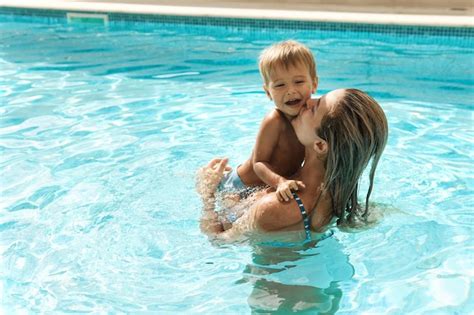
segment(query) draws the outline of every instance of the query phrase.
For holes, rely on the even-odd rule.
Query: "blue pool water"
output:
[[[474,53],[472,39],[437,36],[418,36],[330,31],[305,31],[169,25],[113,25],[107,28],[75,26],[33,18],[20,22],[0,15],[0,313],[137,312],[185,314],[292,312],[334,314],[468,314],[474,307],[473,272],[473,111]],[[389,119],[390,137],[378,174],[372,200],[386,205],[380,224],[360,233],[335,232],[334,236],[309,247],[260,244],[213,246],[199,230],[201,205],[194,188],[194,172],[214,156],[228,156],[234,165],[249,157],[260,121],[272,105],[263,93],[256,62],[259,52],[270,43],[289,38],[301,40],[315,52],[320,80],[318,96],[334,88],[354,87],[366,90],[381,103]]]

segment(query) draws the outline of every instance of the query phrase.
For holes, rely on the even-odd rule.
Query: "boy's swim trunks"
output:
[[[245,185],[240,178],[237,172],[237,167],[231,171],[224,175],[224,176],[219,184],[218,189],[220,191],[224,190],[229,191],[241,191],[246,189]]]

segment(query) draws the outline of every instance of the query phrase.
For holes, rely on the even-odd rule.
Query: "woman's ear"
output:
[[[328,152],[328,145],[326,141],[320,138],[319,138],[315,140],[314,145],[314,149],[317,153],[318,155],[322,156],[326,156]]]
[[[271,94],[270,93],[266,85],[264,83],[263,88],[264,90],[269,99],[272,100]]]

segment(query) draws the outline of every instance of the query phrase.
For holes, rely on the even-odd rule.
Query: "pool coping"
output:
[[[0,7],[30,9],[73,11],[104,13],[116,13],[150,15],[162,15],[219,18],[234,18],[255,19],[318,22],[349,23],[396,25],[417,26],[466,27],[474,28],[474,16],[433,15],[382,13],[343,12],[327,11],[278,10],[270,9],[229,8],[215,7],[159,5],[145,4],[115,3],[87,2],[71,2],[54,0],[50,1],[38,0],[25,0],[20,3],[10,0],[0,0]]]

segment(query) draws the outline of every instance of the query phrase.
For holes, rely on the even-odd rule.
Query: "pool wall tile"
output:
[[[344,23],[308,21],[279,20],[241,18],[192,17],[188,16],[158,15],[113,13],[107,13],[109,21],[112,25],[123,25],[140,23],[174,24],[183,26],[187,25],[198,26],[217,26],[237,29],[258,31],[262,29],[308,30],[354,32],[388,33],[401,36],[418,36],[429,35],[455,37],[468,38],[471,42],[474,37],[474,28],[468,27],[413,26],[405,25],[368,24],[360,23]],[[67,12],[94,14],[94,13],[103,15],[105,12],[89,12],[37,9],[4,7],[0,7],[0,14],[3,20],[18,22],[27,22],[36,17],[43,17],[47,23],[67,23]]]

